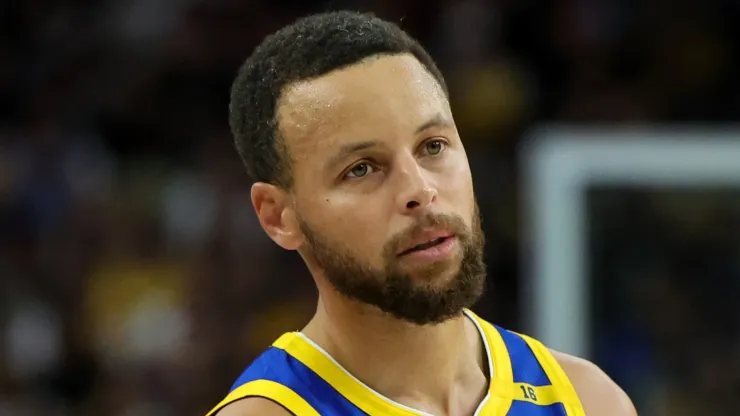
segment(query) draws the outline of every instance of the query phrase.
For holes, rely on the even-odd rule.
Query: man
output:
[[[242,374],[227,397],[209,415],[229,416],[274,415],[580,415],[636,415],[630,400],[601,370],[586,361],[548,350],[535,340],[486,323],[467,309],[478,299],[484,287],[483,238],[467,157],[452,116],[445,81],[433,61],[420,45],[393,24],[363,14],[339,12],[311,16],[298,21],[266,38],[242,67],[233,85],[230,119],[238,150],[254,182],[250,195],[263,229],[279,246],[300,253],[316,283],[320,296],[315,316],[302,331],[283,335]]]

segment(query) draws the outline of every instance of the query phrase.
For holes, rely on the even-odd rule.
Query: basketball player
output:
[[[637,415],[627,395],[596,366],[581,359],[551,351],[534,339],[488,324],[467,309],[478,299],[484,287],[483,238],[467,157],[450,109],[445,81],[427,51],[395,25],[361,13],[339,12],[306,17],[266,38],[241,68],[232,88],[230,121],[240,155],[255,182],[251,189],[251,201],[264,230],[277,245],[301,254],[317,286],[320,297],[314,317],[302,331],[284,334],[243,373],[224,400],[208,414],[223,416],[310,416],[511,415],[610,416]]]

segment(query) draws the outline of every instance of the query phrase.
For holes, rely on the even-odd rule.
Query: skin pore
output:
[[[266,183],[256,183],[252,189],[252,201],[264,230],[279,246],[300,253],[318,287],[320,297],[315,316],[302,332],[366,385],[394,401],[436,415],[472,415],[489,388],[482,341],[474,324],[462,315],[462,310],[474,304],[484,287],[483,238],[469,164],[446,97],[438,83],[412,55],[374,56],[354,65],[285,88],[278,109],[279,134],[289,152],[293,186],[288,190]],[[252,398],[229,405],[218,415],[289,414],[281,407],[264,399]],[[432,257],[409,254],[407,250],[431,236],[441,234],[446,236],[446,252]],[[576,374],[593,372],[580,362],[573,365],[563,358]],[[603,413],[598,414],[630,415],[635,413]]]

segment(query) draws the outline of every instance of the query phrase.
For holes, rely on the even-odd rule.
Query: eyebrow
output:
[[[353,143],[343,145],[340,149],[330,160],[328,166],[334,166],[341,160],[347,156],[353,153],[370,148],[376,147],[380,144],[375,141],[365,141],[361,142]]]
[[[443,116],[441,113],[437,113],[431,118],[422,124],[416,129],[415,133],[418,134],[424,131],[433,127],[451,128],[454,124],[448,118]]]

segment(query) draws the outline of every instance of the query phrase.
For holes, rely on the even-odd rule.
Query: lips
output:
[[[423,233],[407,245],[405,249],[400,252],[399,257],[413,252],[427,249],[433,247],[442,243],[446,240],[454,236],[454,234],[448,231],[442,230],[434,230]]]

